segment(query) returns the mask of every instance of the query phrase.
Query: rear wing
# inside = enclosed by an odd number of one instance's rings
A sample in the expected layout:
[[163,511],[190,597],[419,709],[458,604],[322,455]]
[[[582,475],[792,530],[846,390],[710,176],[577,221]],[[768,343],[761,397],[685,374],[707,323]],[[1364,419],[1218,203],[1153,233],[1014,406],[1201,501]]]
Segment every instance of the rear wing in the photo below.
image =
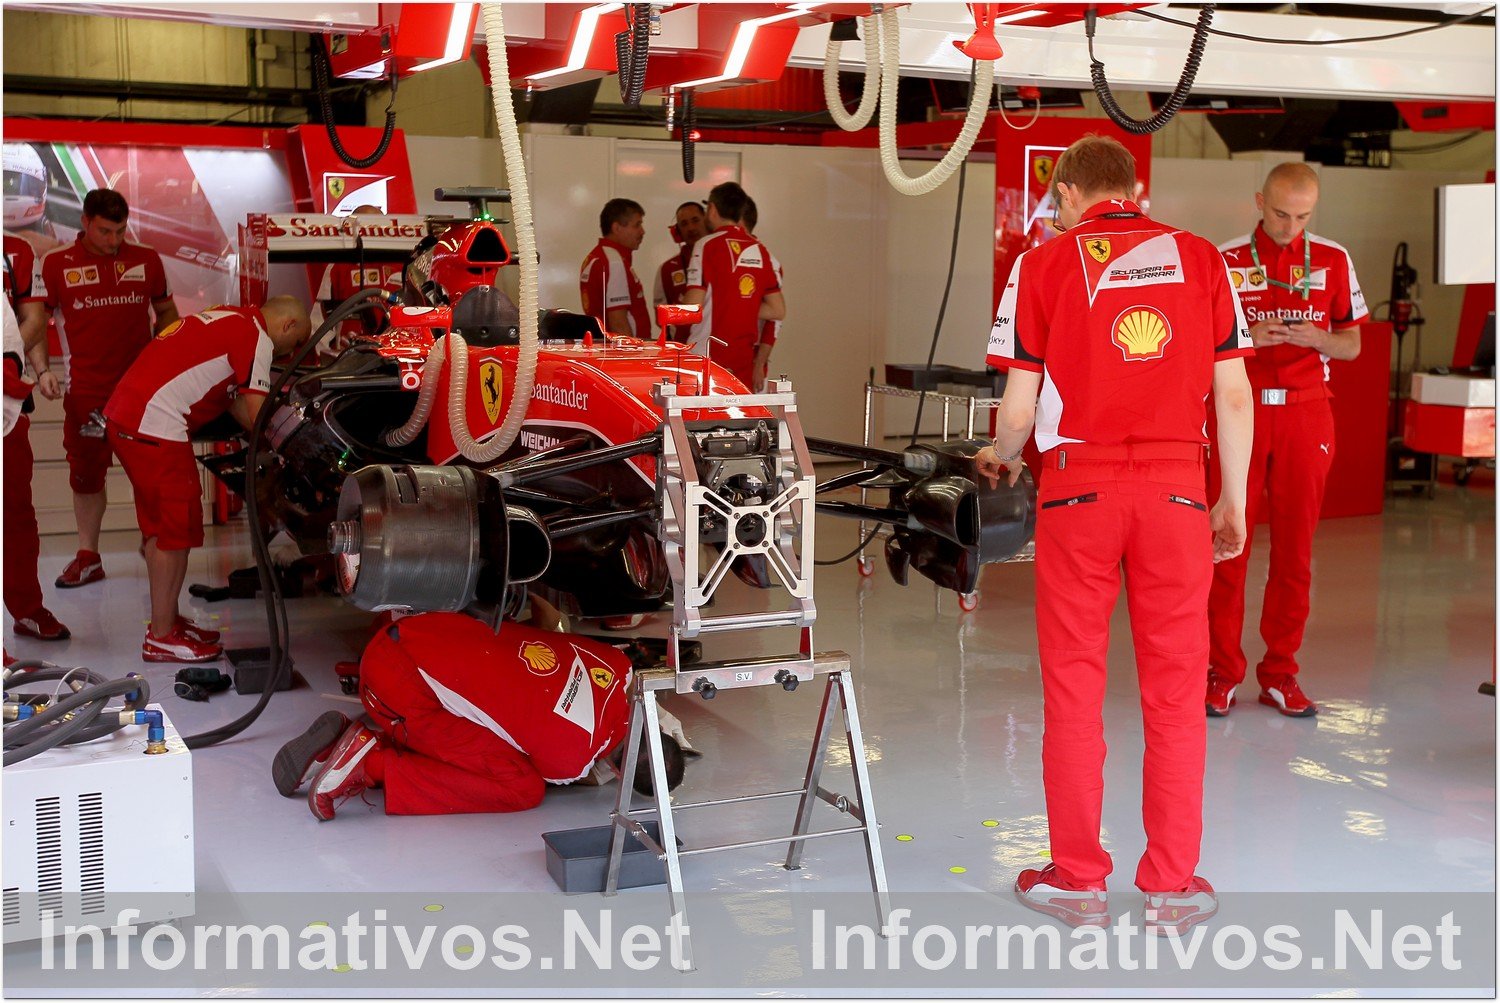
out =
[[252,214],[238,227],[240,304],[247,305],[263,304],[268,292],[269,265],[277,263],[379,262],[406,261],[419,241],[429,235],[428,221],[421,215],[345,216],[306,214]]

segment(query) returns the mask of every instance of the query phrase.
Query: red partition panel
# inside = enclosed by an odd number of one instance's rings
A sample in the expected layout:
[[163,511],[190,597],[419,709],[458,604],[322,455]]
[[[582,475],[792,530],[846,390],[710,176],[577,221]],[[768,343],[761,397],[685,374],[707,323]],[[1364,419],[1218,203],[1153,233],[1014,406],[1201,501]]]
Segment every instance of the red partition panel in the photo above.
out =
[[1366,322],[1361,329],[1361,353],[1354,361],[1329,363],[1336,442],[1335,457],[1328,480],[1322,512],[1322,518],[1380,514],[1384,501],[1392,328],[1389,322]]

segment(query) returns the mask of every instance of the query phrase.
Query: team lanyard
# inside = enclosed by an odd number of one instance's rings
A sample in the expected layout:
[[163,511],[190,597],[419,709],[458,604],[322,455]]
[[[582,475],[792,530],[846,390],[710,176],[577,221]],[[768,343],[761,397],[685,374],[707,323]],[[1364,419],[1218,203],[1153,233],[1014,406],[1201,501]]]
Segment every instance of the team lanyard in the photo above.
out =
[[1303,278],[1293,285],[1273,279],[1269,271],[1263,267],[1258,254],[1257,241],[1253,234],[1250,243],[1250,250],[1252,261],[1256,269],[1260,270],[1270,286],[1282,288],[1295,293],[1299,292],[1305,300],[1310,300],[1312,285],[1310,242],[1303,233],[1304,257]]

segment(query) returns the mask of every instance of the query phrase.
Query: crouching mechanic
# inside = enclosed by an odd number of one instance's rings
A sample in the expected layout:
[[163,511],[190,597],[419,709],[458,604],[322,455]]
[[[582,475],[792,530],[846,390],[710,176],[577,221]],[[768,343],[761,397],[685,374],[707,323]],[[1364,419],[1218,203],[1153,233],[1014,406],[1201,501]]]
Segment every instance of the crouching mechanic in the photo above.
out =
[[[364,650],[360,665],[360,700],[379,731],[334,711],[320,716],[305,733],[283,746],[273,762],[273,778],[281,794],[292,797],[305,782],[310,810],[321,822],[334,818],[338,804],[371,788],[384,788],[386,814],[409,815],[517,812],[538,806],[547,785],[580,782],[593,773],[597,762],[623,741],[628,727],[631,663],[627,656],[607,645],[518,623],[505,623],[498,634],[487,625],[459,613],[426,613],[401,619],[379,630]],[[669,789],[680,781],[683,769],[680,749],[664,735]]]
[[292,296],[278,296],[259,309],[221,306],[178,321],[160,333],[128,368],[104,408],[108,440],[132,484],[150,586],[151,622],[142,645],[142,659],[153,662],[203,662],[222,656],[217,632],[202,629],[179,614],[178,599],[186,574],[189,549],[203,545],[202,492],[189,434],[227,411],[245,428],[252,426],[269,390],[272,357],[293,351],[310,335],[307,308]]

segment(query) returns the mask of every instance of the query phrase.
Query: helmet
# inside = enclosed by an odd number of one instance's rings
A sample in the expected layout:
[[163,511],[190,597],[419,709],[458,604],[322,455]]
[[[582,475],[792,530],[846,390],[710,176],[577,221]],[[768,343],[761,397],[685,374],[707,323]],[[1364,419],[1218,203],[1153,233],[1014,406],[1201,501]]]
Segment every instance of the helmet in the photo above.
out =
[[29,144],[5,143],[0,154],[3,158],[4,178],[4,227],[8,229],[22,228],[40,222],[44,214],[48,183],[48,172],[36,150]]

